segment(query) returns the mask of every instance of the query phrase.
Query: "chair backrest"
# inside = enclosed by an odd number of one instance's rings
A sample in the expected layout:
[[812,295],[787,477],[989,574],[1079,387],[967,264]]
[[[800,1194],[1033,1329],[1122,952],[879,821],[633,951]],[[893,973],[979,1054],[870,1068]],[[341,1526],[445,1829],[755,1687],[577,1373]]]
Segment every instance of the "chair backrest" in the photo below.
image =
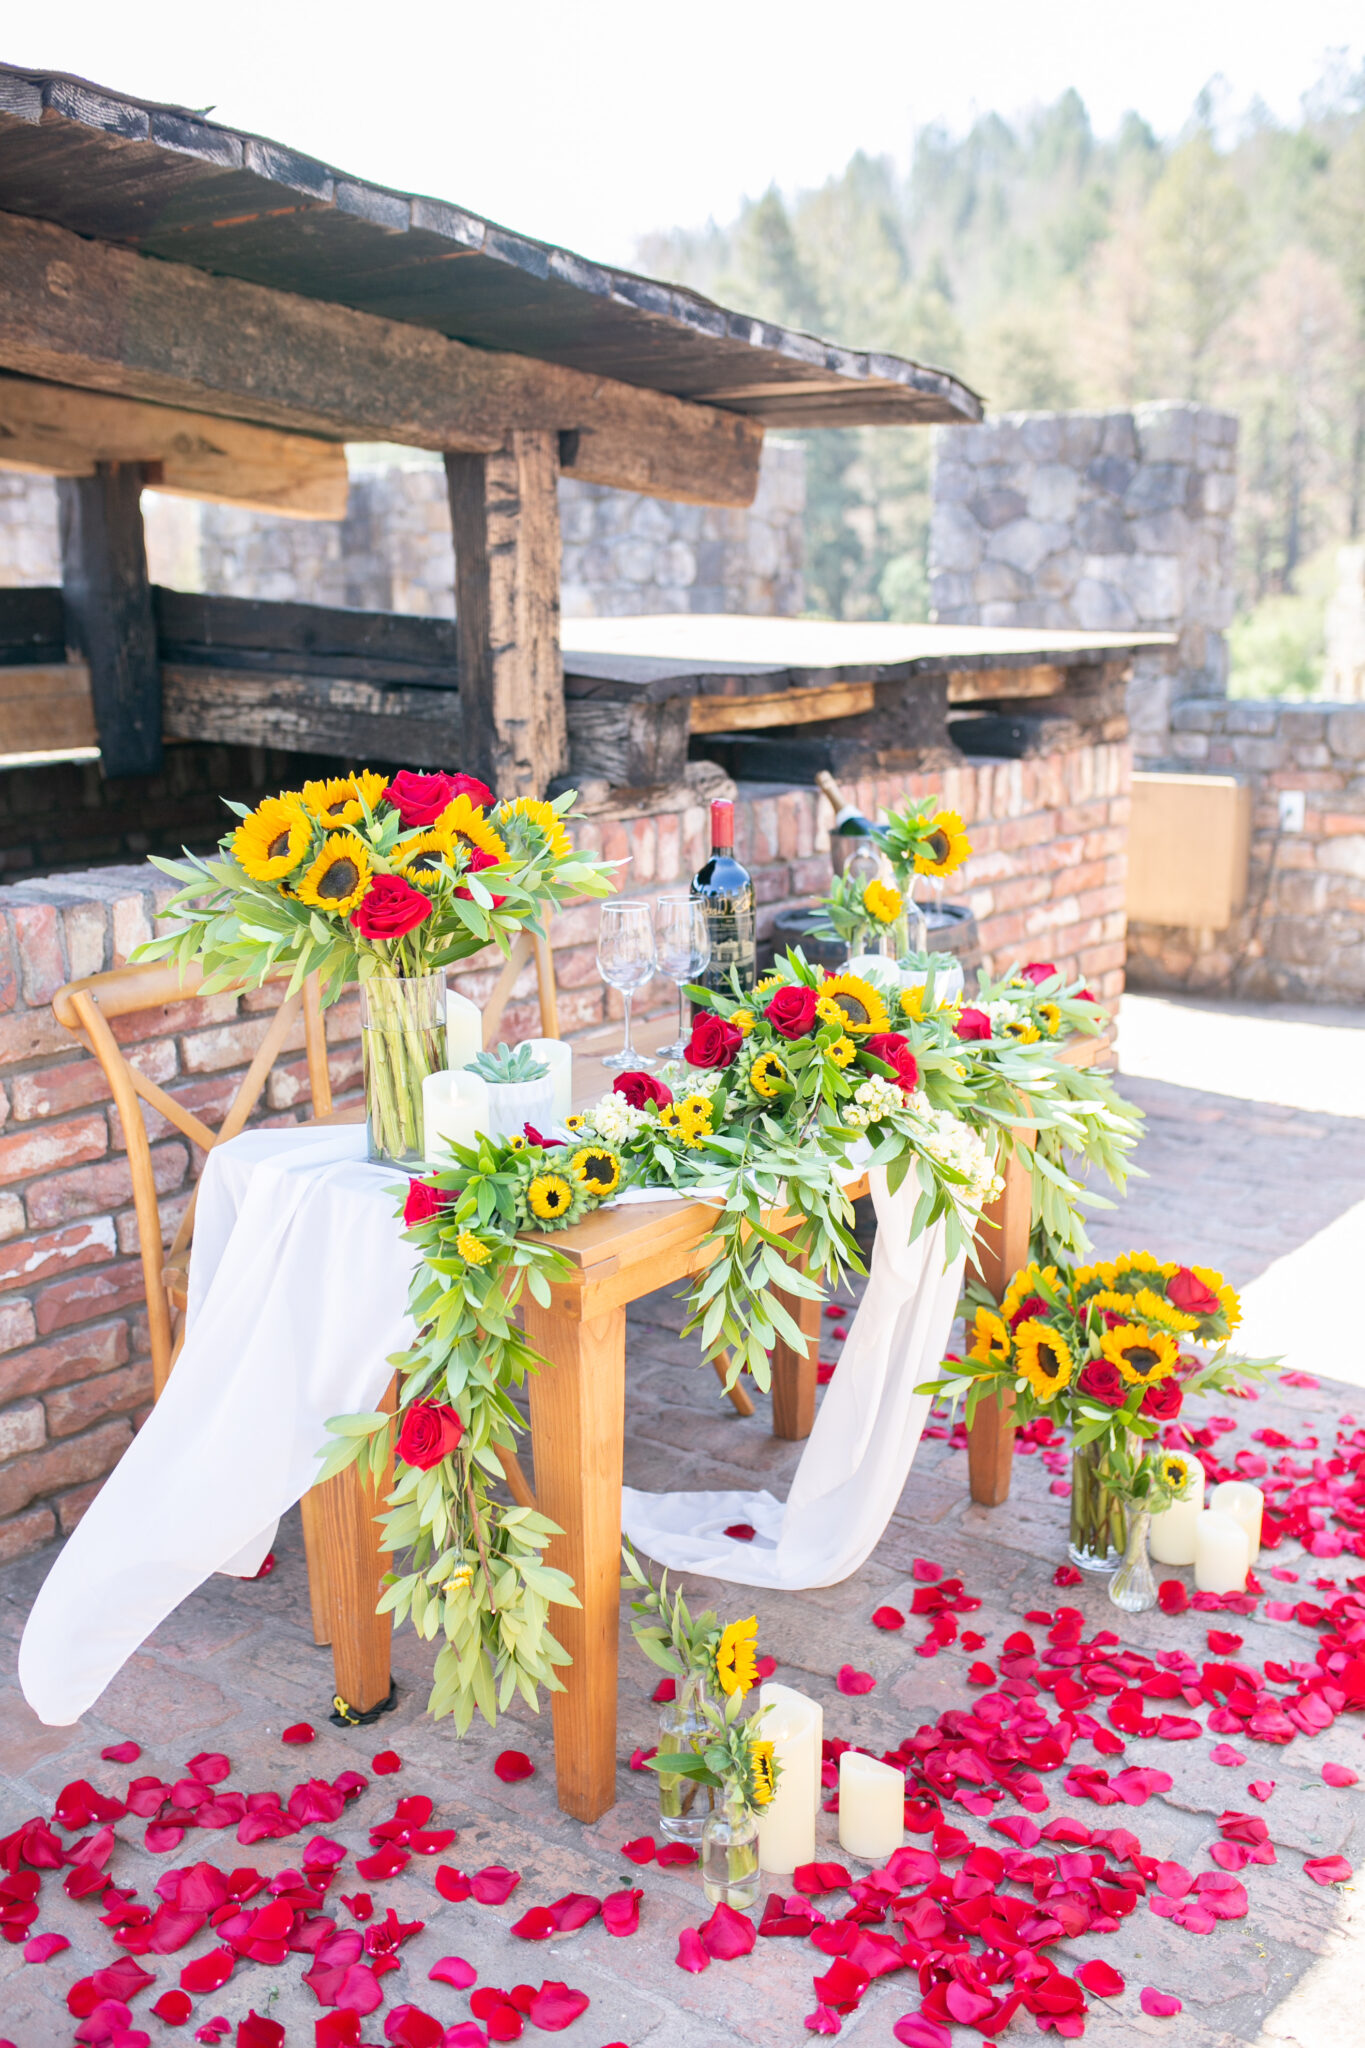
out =
[[552,950],[546,938],[523,928],[514,942],[506,962],[483,1009],[482,1037],[484,1050],[490,1049],[497,1043],[502,1017],[522,969],[534,952],[537,974],[542,1037],[556,1039],[560,1036]]
[[[330,1115],[332,1102],[324,1022],[316,975],[280,1004],[217,1131],[132,1065],[115,1037],[110,1020],[188,1000],[199,994],[204,977],[201,968],[170,963],[130,965],[70,982],[57,990],[51,1004],[58,1021],[85,1044],[103,1068],[122,1122],[127,1147],[147,1299],[155,1392],[159,1396],[171,1367],[172,1348],[170,1309],[163,1277],[164,1268],[184,1258],[191,1240],[197,1189],[192,1196],[169,1251],[163,1254],[159,1208],[143,1103],[153,1107],[205,1153],[240,1133],[255,1108],[272,1068],[301,1010],[314,1117]],[[245,983],[220,992],[238,994]]]

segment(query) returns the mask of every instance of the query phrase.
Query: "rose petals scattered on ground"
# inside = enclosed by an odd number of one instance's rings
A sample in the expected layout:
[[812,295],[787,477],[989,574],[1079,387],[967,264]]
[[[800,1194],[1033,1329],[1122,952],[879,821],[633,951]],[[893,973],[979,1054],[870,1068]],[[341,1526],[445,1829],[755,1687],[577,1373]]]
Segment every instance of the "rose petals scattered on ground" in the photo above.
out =
[[851,1664],[842,1665],[837,1673],[836,1684],[839,1692],[847,1696],[856,1696],[870,1693],[875,1687],[876,1681],[872,1674],[856,1670]]
[[756,1930],[752,1920],[722,1901],[716,1904],[710,1918],[697,1930],[708,1954],[715,1960],[733,1960],[750,1953],[756,1943]]
[[1339,1854],[1305,1861],[1303,1868],[1306,1875],[1319,1885],[1326,1885],[1349,1880],[1353,1874],[1353,1867],[1347,1859]]
[[709,1968],[711,1960],[696,1928],[686,1927],[680,1931],[678,1951],[675,1959],[677,1966],[691,1973],[699,1973]]
[[1321,1774],[1324,1782],[1329,1786],[1340,1788],[1352,1786],[1358,1782],[1358,1774],[1346,1766],[1332,1762],[1323,1764]]
[[905,1626],[906,1616],[896,1608],[889,1606],[880,1606],[873,1613],[871,1619],[874,1626],[887,1631],[899,1630]]
[[1081,1585],[1084,1581],[1084,1574],[1076,1567],[1069,1564],[1059,1565],[1053,1575],[1053,1584],[1059,1587],[1067,1588]]
[[943,1567],[935,1562],[922,1558],[915,1558],[912,1564],[912,1576],[915,1582],[926,1584],[936,1582],[944,1576]]
[[637,1865],[644,1865],[654,1861],[657,1852],[654,1838],[646,1836],[635,1839],[621,1846],[621,1853]]
[[510,1784],[522,1781],[534,1775],[535,1766],[525,1753],[515,1750],[507,1750],[499,1754],[493,1766],[495,1776],[502,1782]]
[[758,1657],[755,1661],[755,1668],[756,1676],[760,1679],[771,1677],[776,1671],[778,1667],[778,1661],[775,1657],[768,1655]]
[[105,1747],[100,1753],[102,1760],[124,1764],[136,1761],[141,1755],[141,1748],[136,1742],[127,1741]]
[[399,1771],[402,1766],[401,1758],[393,1750],[384,1750],[375,1755],[372,1760],[372,1768],[376,1775],[391,1775]]
[[25,1963],[39,1964],[47,1961],[53,1956],[69,1948],[71,1944],[66,1937],[54,1932],[46,1932],[33,1937],[25,1943],[23,1951]]
[[1235,1767],[1243,1765],[1246,1761],[1244,1754],[1226,1743],[1219,1743],[1210,1751],[1210,1759],[1216,1766]]
[[491,1865],[471,1875],[470,1884],[473,1899],[482,1904],[500,1904],[505,1902],[520,1881],[520,1873],[497,1865]]
[[601,1912],[604,1925],[608,1934],[621,1939],[638,1932],[640,1903],[644,1894],[641,1888],[635,1887],[609,1894],[602,1902]]
[[1158,2017],[1171,2017],[1179,2014],[1183,2009],[1183,2002],[1174,1995],[1145,1986],[1140,1992],[1139,2001],[1142,2011],[1149,2016]]
[[441,1959],[428,1970],[429,1979],[446,1984],[457,1990],[469,1989],[477,1980],[477,1972],[474,1966],[461,1956],[450,1955]]
[[670,1842],[658,1847],[655,1858],[662,1868],[688,1866],[699,1861],[699,1853],[696,1847],[690,1844],[681,1842]]
[[1169,1616],[1186,1611],[1190,1605],[1190,1594],[1183,1581],[1169,1579],[1161,1582],[1158,1588],[1158,1601],[1161,1611]]
[[281,1742],[287,1745],[300,1745],[312,1743],[315,1739],[316,1732],[312,1725],[305,1722],[293,1724],[282,1731]]
[[1269,1799],[1275,1788],[1275,1781],[1259,1780],[1248,1783],[1248,1794],[1263,1803]]
[[441,1897],[453,1903],[463,1902],[471,1896],[471,1881],[467,1875],[452,1866],[440,1865],[435,1872],[435,1888]]
[[529,2001],[527,2015],[535,2026],[543,2030],[560,2031],[567,2027],[587,2010],[590,2002],[587,1994],[571,1988],[562,1982],[546,1980]]

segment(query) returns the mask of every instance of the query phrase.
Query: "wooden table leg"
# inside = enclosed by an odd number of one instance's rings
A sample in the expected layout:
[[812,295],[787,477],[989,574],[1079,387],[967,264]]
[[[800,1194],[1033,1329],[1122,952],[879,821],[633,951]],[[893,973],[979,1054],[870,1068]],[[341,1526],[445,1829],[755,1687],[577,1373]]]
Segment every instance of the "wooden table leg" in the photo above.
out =
[[615,1803],[621,1524],[624,1443],[625,1307],[591,1320],[577,1320],[526,1299],[525,1335],[549,1366],[528,1379],[537,1507],[565,1532],[550,1543],[546,1562],[571,1575],[582,1608],[551,1607],[550,1627],[574,1661],[560,1672],[566,1689],[552,1696],[558,1800],[562,1810],[587,1823],[595,1820]]
[[780,1300],[807,1339],[808,1351],[803,1355],[779,1336],[772,1354],[772,1433],[780,1439],[803,1440],[810,1435],[815,1420],[818,1358],[822,1303],[818,1298],[781,1294]]
[[[1004,1295],[1016,1271],[1028,1261],[1031,1220],[1031,1183],[1028,1164],[1013,1152],[1003,1170],[1004,1187],[1001,1196],[983,1212],[976,1236],[976,1261],[984,1281],[998,1302]],[[968,1441],[970,1496],[975,1503],[993,1507],[1005,1503],[1010,1493],[1014,1438],[1014,1404],[1012,1392],[1003,1401],[983,1400],[978,1406]]]
[[1015,1427],[1013,1390],[1009,1389],[1001,1399],[982,1398],[968,1432],[968,1452],[970,1495],[973,1503],[993,1507],[1003,1504],[1008,1498],[1011,1485]]
[[[391,1685],[391,1616],[376,1613],[382,1575],[390,1566],[390,1554],[382,1548],[382,1529],[375,1519],[392,1484],[392,1467],[382,1476],[377,1487],[370,1487],[368,1468],[356,1463],[312,1491],[322,1540],[326,1593],[329,1604],[336,1693],[354,1712],[367,1713],[387,1700]],[[392,1381],[380,1407],[391,1414],[396,1406],[396,1382]]]

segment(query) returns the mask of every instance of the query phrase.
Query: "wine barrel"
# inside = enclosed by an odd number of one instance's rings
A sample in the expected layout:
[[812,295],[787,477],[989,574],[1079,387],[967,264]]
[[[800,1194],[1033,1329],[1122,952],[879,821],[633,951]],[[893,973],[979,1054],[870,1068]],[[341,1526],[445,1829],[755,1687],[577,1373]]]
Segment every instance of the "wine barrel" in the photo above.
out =
[[[798,945],[812,963],[837,972],[847,958],[847,948],[841,940],[813,937],[810,928],[819,921],[819,911],[813,906],[802,906],[777,913],[768,938],[759,940],[758,955],[760,971],[772,966],[776,955]],[[969,989],[982,958],[975,916],[968,905],[943,902],[921,904],[927,921],[929,950],[953,954],[961,964]]]

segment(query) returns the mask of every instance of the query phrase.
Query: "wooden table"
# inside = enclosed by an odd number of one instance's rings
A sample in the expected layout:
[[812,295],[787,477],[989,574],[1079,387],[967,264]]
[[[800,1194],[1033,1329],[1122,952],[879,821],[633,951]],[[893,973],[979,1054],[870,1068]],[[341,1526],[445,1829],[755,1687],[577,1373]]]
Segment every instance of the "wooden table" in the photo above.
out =
[[[546,1560],[571,1575],[582,1607],[555,1609],[553,1629],[573,1659],[552,1708],[560,1808],[586,1822],[600,1817],[616,1800],[616,1735],[627,1308],[632,1301],[700,1272],[708,1258],[706,1239],[716,1212],[710,1204],[668,1201],[599,1210],[548,1240],[570,1261],[571,1275],[554,1287],[548,1308],[525,1298],[526,1335],[552,1368],[529,1379],[536,1505],[565,1531],[550,1546]],[[356,1466],[326,1484],[323,1516],[337,1692],[360,1710],[378,1705],[389,1691],[390,1617],[373,1614],[374,1586],[389,1560],[379,1552],[373,1500]],[[790,1295],[786,1303],[810,1346],[804,1357],[780,1339],[773,1353],[773,1433],[789,1440],[805,1439],[814,1424],[821,1303]],[[1027,1256],[1030,1200],[1028,1171],[1012,1161],[1001,1199],[987,1212],[978,1246],[982,1270],[997,1299]],[[1011,1411],[982,1403],[968,1448],[973,1499],[995,1506],[1008,1495],[1014,1424]],[[575,1048],[576,1104],[596,1100],[614,1076],[591,1054],[614,1044],[599,1038]],[[1076,1065],[1092,1063],[1104,1041],[1076,1041],[1064,1055]],[[669,1024],[644,1026],[636,1040],[649,1050],[673,1035]],[[796,1215],[776,1211],[769,1220],[779,1229],[795,1227]]]

